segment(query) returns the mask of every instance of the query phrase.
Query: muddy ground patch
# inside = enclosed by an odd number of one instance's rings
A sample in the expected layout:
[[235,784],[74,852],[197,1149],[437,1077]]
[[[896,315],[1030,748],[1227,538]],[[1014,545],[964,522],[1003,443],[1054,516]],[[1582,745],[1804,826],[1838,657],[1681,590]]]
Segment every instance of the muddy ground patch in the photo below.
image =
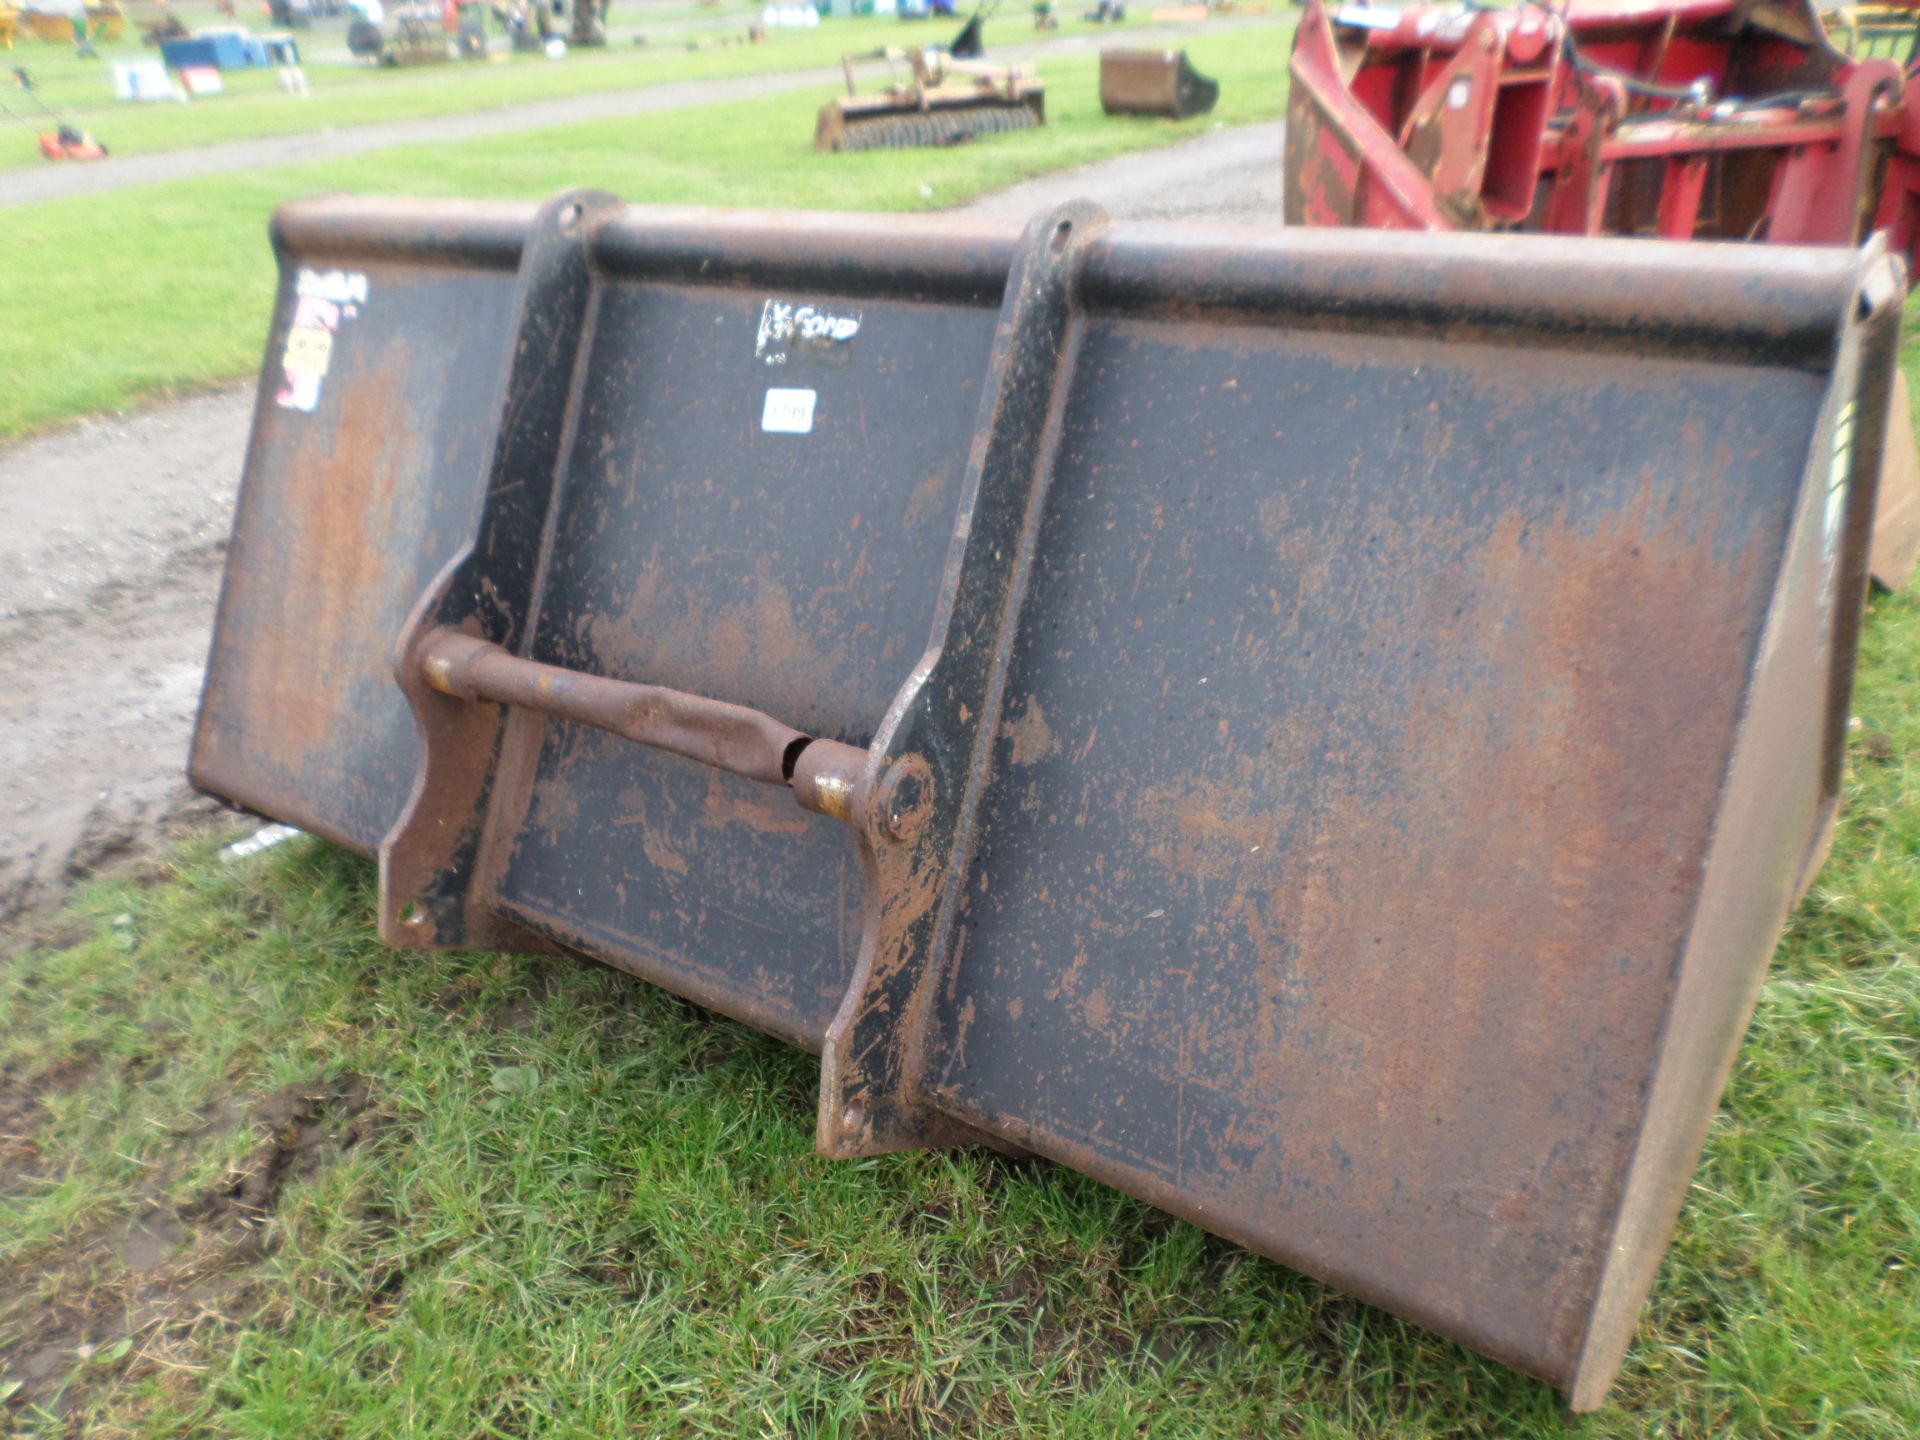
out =
[[[0,1299],[0,1391],[6,1411],[19,1421],[72,1416],[99,1394],[155,1369],[194,1370],[208,1332],[235,1326],[256,1315],[263,1300],[262,1263],[275,1249],[275,1214],[289,1180],[312,1177],[368,1137],[373,1124],[368,1083],[356,1075],[343,1075],[287,1086],[261,1096],[228,1095],[208,1105],[201,1130],[183,1140],[205,1140],[242,1125],[253,1139],[240,1161],[185,1204],[166,1201],[168,1175],[157,1174],[127,1212],[61,1237],[14,1267],[18,1280]],[[58,1179],[46,1170],[38,1136],[50,1099],[94,1077],[89,1061],[38,1074],[0,1073],[0,1196]]]

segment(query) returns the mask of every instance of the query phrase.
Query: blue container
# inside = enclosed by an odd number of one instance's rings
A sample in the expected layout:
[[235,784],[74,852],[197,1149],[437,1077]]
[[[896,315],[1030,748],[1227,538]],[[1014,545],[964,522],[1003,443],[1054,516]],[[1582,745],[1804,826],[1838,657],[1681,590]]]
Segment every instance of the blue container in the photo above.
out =
[[252,68],[267,68],[270,64],[265,47],[260,41],[239,31],[218,31],[161,43],[161,52],[164,63],[174,69],[199,66],[225,70]]

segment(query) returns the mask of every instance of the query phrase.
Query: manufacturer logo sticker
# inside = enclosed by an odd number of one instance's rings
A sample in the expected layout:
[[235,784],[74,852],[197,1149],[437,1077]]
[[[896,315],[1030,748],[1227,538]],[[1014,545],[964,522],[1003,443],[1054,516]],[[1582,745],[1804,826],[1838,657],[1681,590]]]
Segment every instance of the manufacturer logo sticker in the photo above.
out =
[[768,365],[785,365],[790,357],[808,350],[829,353],[850,343],[859,334],[863,316],[858,312],[835,313],[818,307],[769,299],[764,302],[756,337],[755,355]]

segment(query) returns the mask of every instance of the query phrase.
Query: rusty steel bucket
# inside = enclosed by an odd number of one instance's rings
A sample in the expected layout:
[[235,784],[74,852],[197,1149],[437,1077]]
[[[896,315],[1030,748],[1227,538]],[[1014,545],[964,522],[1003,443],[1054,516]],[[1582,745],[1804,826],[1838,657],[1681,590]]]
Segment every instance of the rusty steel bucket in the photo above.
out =
[[1910,391],[1903,371],[1897,369],[1890,404],[1869,553],[1869,572],[1872,579],[1886,590],[1899,591],[1909,583],[1920,555],[1920,445],[1916,444],[1911,415]]
[[1136,49],[1110,49],[1101,51],[1100,96],[1104,114],[1123,114],[1185,119],[1210,112],[1218,99],[1218,84],[1192,69],[1184,51]]
[[396,946],[559,950],[593,956],[821,1054],[818,1148],[836,1158],[983,1139],[1048,1155],[1560,1386],[1583,1409],[1607,1392],[1668,1240],[1772,947],[1834,819],[1901,288],[1880,251],[1109,224],[1083,205],[1032,222],[630,209],[590,192],[544,206],[318,199],[276,217],[281,282],[191,765],[200,788],[379,858],[381,935]]

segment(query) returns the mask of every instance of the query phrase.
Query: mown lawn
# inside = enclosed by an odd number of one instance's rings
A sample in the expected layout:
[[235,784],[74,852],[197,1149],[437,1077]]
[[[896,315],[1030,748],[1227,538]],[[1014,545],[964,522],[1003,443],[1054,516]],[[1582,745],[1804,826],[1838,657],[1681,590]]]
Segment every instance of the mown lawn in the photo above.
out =
[[[185,104],[119,103],[113,93],[112,64],[158,58],[132,37],[115,46],[102,46],[99,59],[80,59],[70,49],[21,38],[0,64],[0,77],[23,65],[35,79],[35,95],[69,122],[91,131],[116,156],[130,156],[211,143],[486,110],[571,95],[836,65],[843,54],[950,40],[962,22],[942,19],[911,26],[891,17],[831,20],[812,30],[770,30],[761,44],[744,44],[747,27],[761,9],[732,4],[724,11],[698,11],[715,19],[712,48],[689,50],[696,32],[668,30],[643,47],[621,37],[602,49],[572,51],[559,63],[540,55],[498,53],[488,61],[401,69],[309,61],[304,67],[311,95],[304,98],[284,94],[274,70],[225,72],[224,93]],[[1011,10],[993,22],[989,37],[996,47],[1109,32],[1083,21],[1076,6],[1056,31],[1035,34],[1026,10]],[[0,188],[6,170],[43,166],[34,131],[0,116]],[[0,83],[0,105],[47,129],[53,123],[31,98]],[[344,49],[343,31],[298,35],[305,57]],[[666,17],[653,11],[626,11],[616,2],[613,14],[617,26]],[[1147,24],[1150,8],[1135,6],[1121,29]]]
[[598,185],[635,202],[889,210],[936,209],[1030,176],[1201,133],[1211,125],[1275,118],[1284,104],[1288,28],[1278,23],[1198,40],[1187,48],[1200,69],[1221,79],[1222,98],[1213,116],[1185,122],[1112,120],[1099,111],[1095,56],[1059,57],[1039,65],[1048,87],[1048,124],[1036,130],[949,149],[818,155],[811,148],[815,113],[831,90],[667,112],[620,122],[552,128],[494,140],[384,151],[348,161],[180,183],[0,210],[0,316],[20,318],[0,329],[0,440],[79,414],[118,409],[145,397],[243,377],[257,369],[271,305],[273,270],[265,229],[273,206],[292,197],[328,192],[540,197],[572,185]]

